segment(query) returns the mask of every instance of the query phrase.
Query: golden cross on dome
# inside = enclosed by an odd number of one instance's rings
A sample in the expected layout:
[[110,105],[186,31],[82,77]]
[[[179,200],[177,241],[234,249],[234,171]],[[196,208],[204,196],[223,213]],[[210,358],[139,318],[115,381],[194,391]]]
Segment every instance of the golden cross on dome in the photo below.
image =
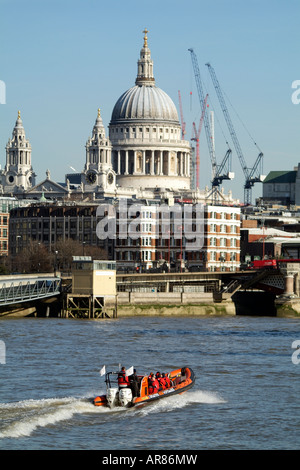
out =
[[18,119],[22,118],[21,117],[20,114],[20,109],[18,112]]
[[98,108],[98,118],[100,118],[100,108]]
[[147,37],[147,33],[149,32],[146,27],[143,32],[144,34],[144,47],[148,47],[147,42],[148,38]]

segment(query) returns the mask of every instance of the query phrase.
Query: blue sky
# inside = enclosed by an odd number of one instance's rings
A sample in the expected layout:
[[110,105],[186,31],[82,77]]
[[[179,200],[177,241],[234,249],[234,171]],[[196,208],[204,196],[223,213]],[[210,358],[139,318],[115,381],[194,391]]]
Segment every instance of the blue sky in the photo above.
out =
[[[137,62],[143,42],[143,28],[148,27],[148,42],[154,63],[154,74],[157,86],[163,89],[173,100],[179,112],[178,89],[181,93],[188,140],[192,137],[192,122],[199,124],[200,108],[189,50],[192,46],[197,56],[204,85],[215,111],[216,156],[220,164],[227,148],[224,137],[230,138],[205,63],[210,62],[214,68],[222,88],[230,101],[228,107],[247,165],[252,166],[258,154],[252,137],[264,153],[264,173],[274,170],[290,170],[300,161],[299,140],[300,106],[292,103],[292,82],[300,79],[299,55],[300,33],[299,23],[300,5],[299,0],[251,0],[203,1],[153,0],[149,2],[136,0],[104,2],[100,0],[13,0],[0,0],[0,79],[6,83],[6,104],[0,104],[0,162],[3,169],[5,162],[5,146],[11,134],[20,108],[26,134],[32,144],[32,163],[39,182],[45,178],[45,173],[48,168],[54,181],[64,181],[64,175],[71,171],[70,166],[81,172],[85,162],[85,143],[90,135],[100,106],[104,125],[108,126],[114,104],[123,92],[134,85],[137,71]],[[210,183],[211,168],[204,129],[200,141],[200,182],[202,188]],[[233,150],[233,170],[236,176],[234,181],[224,183],[225,192],[232,188],[234,196],[243,199],[244,176],[237,156]],[[253,192],[253,199],[261,194],[263,185],[257,184]]]

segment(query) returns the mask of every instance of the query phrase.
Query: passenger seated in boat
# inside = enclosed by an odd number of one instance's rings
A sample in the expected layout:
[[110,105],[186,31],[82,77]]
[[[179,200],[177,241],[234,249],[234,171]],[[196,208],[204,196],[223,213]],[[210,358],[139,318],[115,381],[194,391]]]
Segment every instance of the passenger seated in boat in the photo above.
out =
[[171,387],[172,385],[171,381],[167,374],[163,373],[162,372],[162,376],[164,379],[166,384],[166,388]]
[[156,378],[155,377],[153,372],[151,372],[149,378],[148,376],[149,390],[149,394],[157,393],[158,392],[160,387],[158,382]]
[[118,374],[118,384],[119,388],[126,388],[130,387],[130,385],[128,377],[126,375],[126,371],[125,367],[122,367],[121,371]]
[[161,375],[160,372],[157,372],[156,374],[156,378],[159,384],[161,389],[163,390],[167,388],[167,386],[165,380]]

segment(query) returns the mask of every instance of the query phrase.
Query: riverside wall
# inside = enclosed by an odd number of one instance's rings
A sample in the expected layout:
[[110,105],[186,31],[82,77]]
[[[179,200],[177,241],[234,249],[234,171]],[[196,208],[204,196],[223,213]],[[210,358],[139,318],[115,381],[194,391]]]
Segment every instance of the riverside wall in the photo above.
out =
[[215,303],[213,300],[213,294],[209,293],[159,292],[150,293],[134,292],[120,292],[118,295],[118,317],[135,316],[195,316],[218,315],[236,315],[235,306],[232,301],[228,301],[221,303]]

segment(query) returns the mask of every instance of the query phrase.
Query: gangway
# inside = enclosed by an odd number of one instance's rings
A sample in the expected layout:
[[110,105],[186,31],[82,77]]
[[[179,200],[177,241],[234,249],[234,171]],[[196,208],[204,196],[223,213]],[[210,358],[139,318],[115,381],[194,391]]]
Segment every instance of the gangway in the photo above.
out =
[[0,276],[0,306],[18,304],[29,301],[37,300],[50,297],[55,296],[60,294],[61,280],[59,277],[51,276],[27,276],[21,275],[19,276],[13,275],[11,276]]

